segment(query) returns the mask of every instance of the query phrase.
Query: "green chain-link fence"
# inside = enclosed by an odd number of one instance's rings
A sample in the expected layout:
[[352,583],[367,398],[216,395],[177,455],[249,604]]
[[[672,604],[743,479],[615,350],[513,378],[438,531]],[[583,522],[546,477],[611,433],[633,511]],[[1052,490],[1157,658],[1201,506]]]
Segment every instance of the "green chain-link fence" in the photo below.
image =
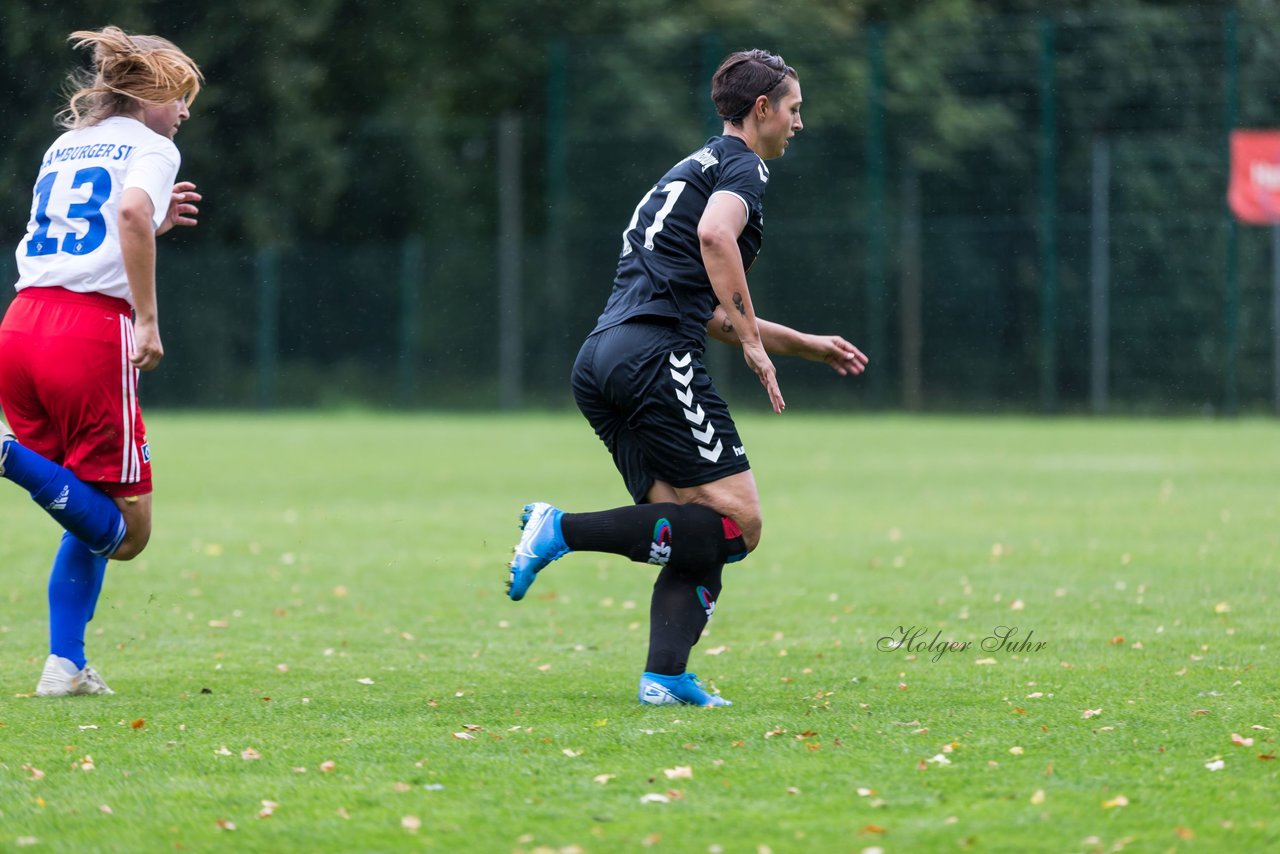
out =
[[[516,209],[519,223],[499,239],[496,216],[446,221],[436,232],[384,244],[209,248],[181,236],[161,248],[162,329],[169,357],[143,385],[149,405],[303,405],[353,402],[414,406],[568,405],[568,366],[608,294],[623,228],[637,200],[666,168],[719,129],[707,97],[709,74],[727,50],[756,44],[780,52],[801,73],[806,128],[776,165],[767,195],[765,247],[750,281],[760,315],[806,329],[844,333],[872,355],[872,371],[854,383],[833,380],[822,366],[780,364],[788,401],[847,408],[1181,411],[1255,409],[1272,406],[1271,252],[1265,232],[1236,226],[1225,210],[1229,129],[1279,123],[1266,36],[1231,9],[974,20],[867,30],[857,39],[833,40],[821,33],[781,43],[756,34],[666,35],[643,45],[596,39],[551,43],[545,102],[513,122],[451,127],[461,174],[444,205]],[[766,403],[736,352],[713,360],[736,406]],[[502,156],[499,125],[509,141],[518,128],[518,156]],[[413,204],[416,187],[388,203]]]

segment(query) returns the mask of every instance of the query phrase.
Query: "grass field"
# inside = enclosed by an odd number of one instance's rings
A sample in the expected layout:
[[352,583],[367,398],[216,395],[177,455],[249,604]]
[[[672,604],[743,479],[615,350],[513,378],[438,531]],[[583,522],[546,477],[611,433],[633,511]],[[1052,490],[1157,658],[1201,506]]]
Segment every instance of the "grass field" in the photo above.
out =
[[[1270,422],[1024,420],[961,418],[750,416],[741,423],[764,499],[765,537],[758,552],[726,572],[726,591],[690,666],[736,704],[722,710],[640,708],[634,696],[644,653],[651,569],[608,556],[574,554],[553,565],[519,605],[504,598],[505,568],[521,503],[536,497],[578,510],[626,503],[607,455],[576,416],[156,415],[148,419],[157,468],[156,533],[141,560],[112,566],[89,640],[91,659],[117,692],[113,697],[30,699],[46,651],[44,585],[59,531],[10,483],[0,490],[0,850],[101,851],[545,851],[798,852],[1275,850],[1279,843],[1280,671],[1275,643],[1280,516],[1280,426]],[[1006,642],[984,644],[1002,625],[1018,629]]]

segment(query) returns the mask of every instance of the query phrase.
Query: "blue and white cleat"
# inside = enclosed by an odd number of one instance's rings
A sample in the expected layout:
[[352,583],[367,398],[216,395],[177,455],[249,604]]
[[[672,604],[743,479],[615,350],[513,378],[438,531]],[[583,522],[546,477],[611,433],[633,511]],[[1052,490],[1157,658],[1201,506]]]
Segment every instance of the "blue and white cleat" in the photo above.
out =
[[515,554],[510,564],[510,576],[507,593],[511,600],[518,601],[524,597],[540,571],[552,562],[570,551],[564,540],[561,525],[562,510],[543,502],[535,502],[524,506],[521,518],[522,537],[514,550]]
[[670,676],[646,672],[641,676],[638,699],[642,705],[691,705],[704,707],[730,706],[731,702],[706,690],[695,674],[687,672],[677,676]]

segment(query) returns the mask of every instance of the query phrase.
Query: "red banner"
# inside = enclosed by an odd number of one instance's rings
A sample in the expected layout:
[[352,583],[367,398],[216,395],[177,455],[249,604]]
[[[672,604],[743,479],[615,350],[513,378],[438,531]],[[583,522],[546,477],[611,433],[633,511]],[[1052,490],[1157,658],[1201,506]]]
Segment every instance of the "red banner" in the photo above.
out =
[[1280,224],[1280,131],[1239,130],[1231,133],[1231,172],[1228,199],[1231,210],[1238,219],[1246,223],[1271,225]]

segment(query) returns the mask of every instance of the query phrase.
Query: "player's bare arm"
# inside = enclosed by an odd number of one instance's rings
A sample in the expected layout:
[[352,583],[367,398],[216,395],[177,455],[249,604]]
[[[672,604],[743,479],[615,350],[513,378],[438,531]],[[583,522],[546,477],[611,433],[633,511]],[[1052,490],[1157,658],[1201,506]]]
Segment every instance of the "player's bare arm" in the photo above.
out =
[[138,188],[129,188],[123,194],[119,211],[119,231],[123,260],[135,311],[134,333],[135,345],[131,361],[138,370],[149,371],[157,367],[163,357],[163,348],[159,335],[156,292],[156,232],[153,222],[154,206],[147,192]]
[[[784,325],[757,317],[757,325],[764,348],[772,355],[793,356],[826,363],[842,376],[861,374],[866,368],[869,361],[867,356],[841,336],[805,333]],[[741,346],[733,320],[723,306],[718,306],[707,325],[708,334],[719,341],[736,346]]]
[[712,288],[721,306],[733,314],[735,327],[745,360],[764,386],[775,412],[781,413],[785,406],[776,378],[776,371],[762,342],[737,241],[746,224],[747,212],[741,198],[729,193],[716,193],[711,196],[698,225],[698,235],[702,257]]

